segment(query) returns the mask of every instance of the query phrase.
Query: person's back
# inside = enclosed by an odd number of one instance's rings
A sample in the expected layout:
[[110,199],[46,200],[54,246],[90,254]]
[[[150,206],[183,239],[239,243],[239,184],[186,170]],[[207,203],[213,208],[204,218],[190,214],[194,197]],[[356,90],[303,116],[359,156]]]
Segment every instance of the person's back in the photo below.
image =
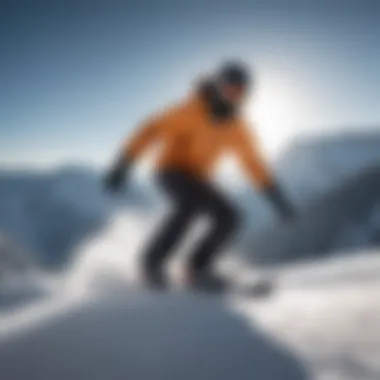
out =
[[151,242],[145,254],[144,269],[148,282],[157,285],[164,285],[166,281],[162,271],[162,265],[181,238],[194,218],[201,213],[209,214],[213,221],[213,228],[197,246],[191,257],[187,276],[192,284],[208,269],[211,261],[236,229],[238,222],[238,213],[235,207],[210,183],[209,179],[218,160],[223,153],[230,153],[235,155],[249,176],[273,202],[283,217],[292,216],[292,208],[283,196],[263,160],[255,138],[240,115],[240,109],[248,90],[250,79],[247,70],[239,62],[226,65],[212,78],[200,85],[192,95],[181,103],[146,121],[137,131],[131,140],[126,142],[117,161],[107,177],[106,183],[109,188],[115,190],[121,186],[130,167],[148,148],[159,143],[161,148],[157,161],[158,182],[176,205],[174,211]]
[[126,156],[135,159],[140,156],[143,151],[155,142],[160,142],[162,146],[157,162],[159,169],[177,169],[182,170],[206,180],[212,172],[222,153],[232,153],[241,159],[242,163],[249,173],[260,185],[264,186],[271,181],[270,175],[262,161],[258,147],[240,115],[235,113],[229,117],[216,118],[209,107],[206,91],[202,85],[198,90],[182,103],[171,108],[147,121],[142,128],[138,130],[137,135],[125,145]]

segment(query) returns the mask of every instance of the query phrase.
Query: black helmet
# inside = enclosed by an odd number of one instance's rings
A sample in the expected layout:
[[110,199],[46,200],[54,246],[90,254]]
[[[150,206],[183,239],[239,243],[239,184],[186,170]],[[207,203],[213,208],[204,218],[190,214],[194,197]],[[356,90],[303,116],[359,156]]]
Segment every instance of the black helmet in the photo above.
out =
[[251,85],[252,79],[247,66],[243,63],[239,61],[228,61],[220,66],[216,76],[219,83],[223,84],[233,84],[248,87]]

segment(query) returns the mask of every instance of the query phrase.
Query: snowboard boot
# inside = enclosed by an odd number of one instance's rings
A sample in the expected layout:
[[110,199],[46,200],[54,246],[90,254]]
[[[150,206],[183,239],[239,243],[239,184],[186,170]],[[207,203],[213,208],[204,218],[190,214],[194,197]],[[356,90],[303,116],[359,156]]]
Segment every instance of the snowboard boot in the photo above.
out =
[[154,289],[159,290],[163,290],[167,289],[168,285],[168,282],[165,275],[163,274],[161,269],[153,268],[155,269],[146,269],[145,267],[144,276],[144,281],[147,287],[154,290]]
[[217,274],[213,272],[204,270],[199,272],[190,271],[186,273],[185,283],[187,287],[195,291],[218,292],[225,290],[228,286],[227,280]]

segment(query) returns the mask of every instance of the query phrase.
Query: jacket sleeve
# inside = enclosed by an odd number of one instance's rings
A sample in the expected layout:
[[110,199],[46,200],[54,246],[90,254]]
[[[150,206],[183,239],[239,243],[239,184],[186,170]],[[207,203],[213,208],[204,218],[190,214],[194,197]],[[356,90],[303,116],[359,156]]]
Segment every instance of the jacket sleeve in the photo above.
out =
[[125,159],[132,160],[138,159],[140,156],[153,146],[163,140],[168,133],[174,132],[175,128],[180,122],[182,112],[180,106],[177,106],[163,112],[150,118],[138,126],[137,129],[132,136],[124,141],[122,152]]
[[242,124],[236,129],[236,132],[234,142],[234,152],[238,159],[244,170],[255,184],[261,189],[263,190],[271,186],[274,182],[273,176],[268,166],[265,162],[259,144],[258,140],[254,133],[251,133],[246,125]]

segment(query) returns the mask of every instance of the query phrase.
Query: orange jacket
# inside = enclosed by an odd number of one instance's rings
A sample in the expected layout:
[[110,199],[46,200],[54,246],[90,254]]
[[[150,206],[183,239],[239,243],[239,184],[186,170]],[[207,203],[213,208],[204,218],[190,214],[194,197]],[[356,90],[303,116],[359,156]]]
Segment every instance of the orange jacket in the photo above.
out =
[[224,126],[214,126],[219,121],[214,121],[209,113],[203,100],[199,96],[195,95],[189,99],[177,105],[146,121],[130,140],[125,142],[123,151],[126,157],[136,159],[147,149],[156,143],[161,143],[162,145],[157,164],[160,169],[181,169],[202,179],[208,178],[222,153],[231,153],[236,156],[249,176],[259,187],[264,188],[272,183],[272,177],[270,172],[262,159],[256,138],[251,134],[243,119],[237,118],[221,122],[228,124]]

